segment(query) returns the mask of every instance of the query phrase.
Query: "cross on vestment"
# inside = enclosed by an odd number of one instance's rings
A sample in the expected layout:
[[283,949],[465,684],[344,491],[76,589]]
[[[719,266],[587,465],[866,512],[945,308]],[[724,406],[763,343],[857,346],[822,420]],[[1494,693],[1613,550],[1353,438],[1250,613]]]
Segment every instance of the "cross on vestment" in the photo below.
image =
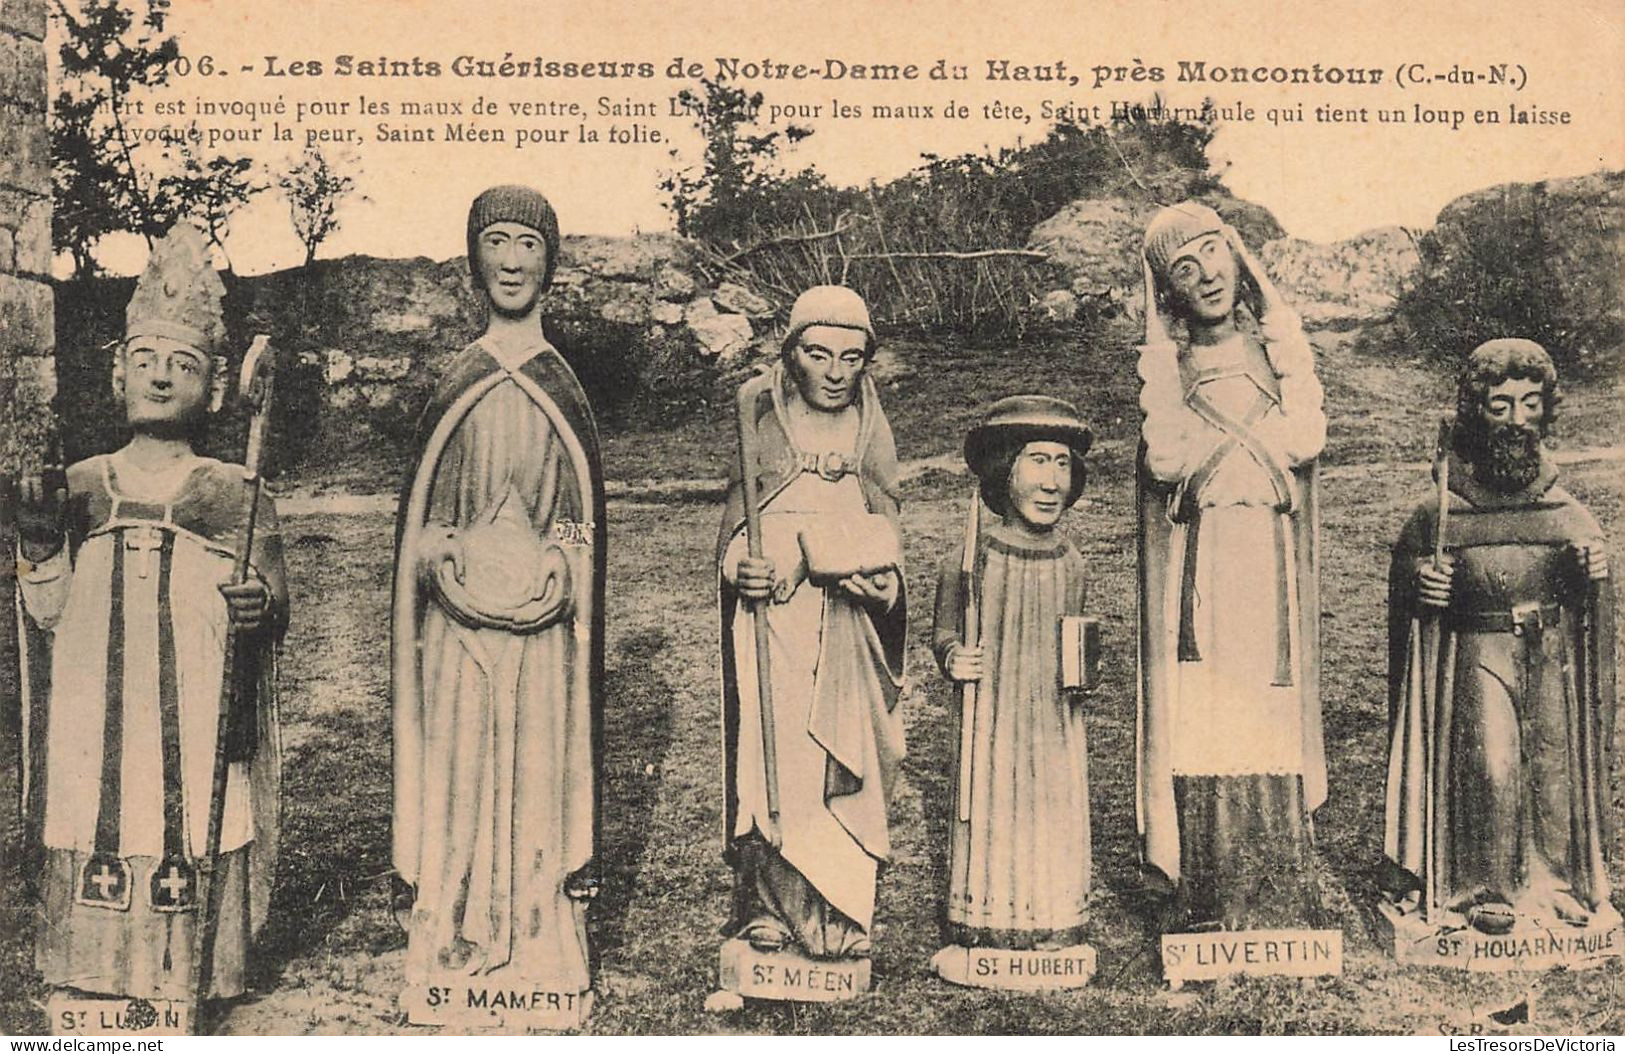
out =
[[169,895],[174,902],[181,903],[182,894],[188,890],[190,883],[190,879],[183,875],[175,864],[171,863],[159,884]]
[[139,553],[140,557],[137,568],[138,577],[145,579],[149,577],[152,567],[152,555],[162,547],[162,533],[154,528],[133,528],[126,532],[125,547],[128,551]]
[[99,872],[91,877],[92,884],[96,885],[103,899],[112,899],[112,890],[120,885],[122,878],[119,874],[114,873],[107,864],[103,863]]

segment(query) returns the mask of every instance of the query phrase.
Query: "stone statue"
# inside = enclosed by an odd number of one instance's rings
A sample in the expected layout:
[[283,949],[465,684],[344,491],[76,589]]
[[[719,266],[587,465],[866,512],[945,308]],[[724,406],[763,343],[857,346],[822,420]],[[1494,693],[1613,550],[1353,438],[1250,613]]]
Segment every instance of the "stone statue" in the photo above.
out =
[[1145,341],[1139,356],[1143,420],[1139,464],[1139,634],[1138,820],[1143,856],[1153,878],[1172,882],[1175,895],[1168,931],[1301,928],[1320,911],[1309,818],[1327,796],[1319,692],[1319,589],[1316,461],[1326,436],[1323,395],[1302,325],[1238,235],[1208,206],[1187,202],[1165,208],[1150,221],[1145,236]]
[[195,1024],[201,999],[243,994],[253,938],[265,921],[277,854],[280,781],[275,656],[289,610],[275,504],[254,485],[258,470],[199,456],[193,444],[227,390],[222,288],[199,232],[183,224],[156,243],[128,307],[125,339],[113,353],[113,390],[122,399],[132,437],[122,449],[73,464],[61,489],[40,476],[24,479],[20,518],[20,590],[27,617],[51,631],[48,663],[35,656],[27,668],[49,675],[29,682],[26,798],[42,801],[43,864],[37,962],[47,984],[69,993],[181,1004]]
[[501,1017],[548,1028],[578,1025],[589,1009],[592,978],[586,919],[594,879],[604,632],[605,516],[597,432],[587,398],[569,366],[543,336],[539,311],[559,256],[556,214],[540,193],[522,186],[498,186],[479,195],[468,214],[468,256],[475,286],[489,304],[488,329],[450,363],[425,413],[399,519],[393,620],[394,772],[393,860],[404,887],[396,899],[408,931],[406,1007],[413,1020],[442,1021],[448,1013],[492,1007],[485,989],[542,993]]
[[[964,984],[1064,987],[1084,985],[1093,971],[1094,951],[1083,944],[1091,881],[1090,809],[1083,697],[1099,640],[1083,619],[1086,579],[1083,558],[1056,525],[1082,493],[1092,433],[1071,404],[1043,395],[1022,395],[999,400],[967,437],[964,456],[980,484],[971,501],[964,544],[944,559],[939,572],[933,646],[944,674],[963,692],[946,914],[949,944],[934,961],[943,977]],[[990,949],[1048,952],[1049,963],[1029,966],[1032,957],[1008,956],[970,963],[970,955]],[[983,503],[999,518],[982,531],[978,522]]]
[[[1604,862],[1613,841],[1613,799],[1608,788],[1615,709],[1613,593],[1600,525],[1557,481],[1557,468],[1543,448],[1559,399],[1556,369],[1543,347],[1526,339],[1496,339],[1477,347],[1461,372],[1454,425],[1445,433],[1435,468],[1436,492],[1414,510],[1394,548],[1390,581],[1390,756],[1386,805],[1386,916],[1395,931],[1395,953],[1404,960],[1464,964],[1473,957],[1524,966],[1567,964],[1622,946]],[[1486,937],[1534,934],[1534,940],[1494,941]],[[1440,932],[1455,934],[1454,943],[1431,939]]]
[[[864,300],[847,287],[825,286],[807,290],[794,304],[779,364],[742,385],[739,396],[741,461],[729,488],[718,549],[722,627],[726,851],[737,877],[731,941],[724,949],[724,989],[741,942],[755,951],[863,963],[862,982],[843,974],[853,996],[866,985],[878,868],[888,857],[887,803],[892,779],[905,749],[898,707],[907,621],[898,517],[898,470],[893,435],[867,370],[874,354],[874,335]],[[809,996],[787,991],[770,993],[790,999]]]

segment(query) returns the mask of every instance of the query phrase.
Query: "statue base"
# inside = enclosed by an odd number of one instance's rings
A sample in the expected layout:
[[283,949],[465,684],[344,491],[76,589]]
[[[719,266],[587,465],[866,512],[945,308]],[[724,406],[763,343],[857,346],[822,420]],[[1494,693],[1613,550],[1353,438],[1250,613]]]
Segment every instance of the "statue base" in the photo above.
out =
[[[871,964],[868,958],[831,960],[807,958],[798,951],[787,949],[770,952],[758,951],[742,939],[735,938],[723,943],[719,958],[719,985],[723,992],[746,998],[803,1002],[838,1002],[857,998],[868,992],[871,981]],[[716,1000],[714,1005],[720,1009],[727,1000]]]
[[1051,950],[1020,950],[949,945],[938,951],[931,961],[932,967],[941,978],[951,983],[970,987],[1007,990],[1051,990],[1081,988],[1089,984],[1096,970],[1096,950],[1087,943]]
[[1461,915],[1449,912],[1443,924],[1427,923],[1415,912],[1404,912],[1399,906],[1385,900],[1378,905],[1378,938],[1397,962],[1406,965],[1432,966],[1476,972],[1505,972],[1518,970],[1581,969],[1598,966],[1625,953],[1625,928],[1617,915],[1595,919],[1583,928],[1563,924],[1548,926],[1522,920],[1508,933],[1499,935],[1484,934],[1467,925]]
[[120,1037],[172,1037],[191,1035],[194,1009],[190,1002],[120,997],[82,995],[54,990],[48,998],[46,1008],[51,1036]]
[[436,979],[435,983],[407,987],[401,995],[400,1004],[410,1024],[416,1025],[513,1030],[524,1029],[562,1031],[581,1028],[590,1016],[594,992],[557,992],[528,986],[517,981],[509,985],[472,982],[467,976],[455,975]]
[[1248,930],[1164,934],[1161,939],[1163,976],[1175,990],[1188,980],[1213,980],[1232,975],[1306,977],[1341,974],[1343,943],[1340,929]]

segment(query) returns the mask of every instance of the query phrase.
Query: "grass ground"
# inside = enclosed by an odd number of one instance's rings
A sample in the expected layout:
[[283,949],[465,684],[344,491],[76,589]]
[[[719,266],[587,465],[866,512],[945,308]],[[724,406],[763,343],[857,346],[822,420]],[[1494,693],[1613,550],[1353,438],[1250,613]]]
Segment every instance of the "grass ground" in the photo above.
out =
[[[1266,978],[1169,992],[1158,976],[1152,901],[1140,887],[1133,819],[1133,394],[1122,346],[1089,350],[1061,340],[1007,352],[905,343],[895,348],[883,392],[905,459],[952,453],[980,405],[1015,390],[1047,390],[1079,400],[1102,436],[1084,503],[1064,523],[1092,567],[1091,605],[1105,623],[1108,680],[1089,708],[1096,901],[1090,937],[1102,967],[1093,987],[1067,994],[1013,995],[952,988],[927,974],[944,876],[952,749],[950,695],[929,663],[927,615],[912,627],[910,686],[903,699],[910,751],[891,816],[895,858],[880,883],[873,992],[844,1006],[755,1005],[725,1018],[705,1014],[731,878],[720,858],[720,754],[710,556],[718,512],[712,502],[627,499],[612,505],[604,846],[607,886],[595,906],[594,941],[602,962],[592,1032],[965,1033],[1427,1033],[1491,1026],[1484,1014],[1533,996],[1533,1032],[1610,1033],[1625,1031],[1625,971],[1618,962],[1594,971],[1469,977],[1395,966],[1374,941],[1372,868],[1380,853],[1385,739],[1384,579],[1387,547],[1412,503],[1427,492],[1426,474],[1400,463],[1423,458],[1450,383],[1421,366],[1327,335],[1320,343],[1334,433],[1323,502],[1325,623],[1324,688],[1331,798],[1316,820],[1329,904],[1346,937],[1343,975],[1306,983]],[[387,912],[390,729],[386,661],[392,526],[384,516],[305,515],[285,524],[296,617],[286,645],[283,717],[288,741],[284,860],[255,995],[230,1008],[219,1029],[245,1034],[412,1032],[395,1009],[405,939]],[[728,446],[719,421],[610,437],[612,477],[720,476]],[[960,531],[964,479],[929,471],[910,483],[904,521],[912,595],[929,596],[931,567]],[[25,926],[0,935],[0,1029],[39,1030],[41,991],[28,980]],[[1571,466],[1565,480],[1607,525],[1614,553],[1620,552],[1625,484],[1616,461]],[[1618,391],[1591,389],[1570,399],[1564,445],[1595,446],[1619,443]]]

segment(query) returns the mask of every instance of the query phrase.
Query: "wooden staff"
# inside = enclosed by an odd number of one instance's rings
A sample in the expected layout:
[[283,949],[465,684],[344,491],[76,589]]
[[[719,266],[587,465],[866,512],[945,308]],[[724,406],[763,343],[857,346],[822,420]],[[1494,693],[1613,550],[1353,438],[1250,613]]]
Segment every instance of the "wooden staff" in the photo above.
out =
[[[219,920],[215,894],[215,869],[220,850],[228,780],[227,740],[236,706],[238,632],[229,626],[224,642],[210,803],[204,855],[197,862],[196,902],[198,906],[189,989],[194,998],[192,1020],[194,1032],[200,1025],[207,984],[210,980]],[[235,556],[231,584],[242,584],[247,581],[263,479],[261,471],[265,442],[269,427],[276,364],[266,335],[258,335],[244,359],[239,387],[244,403],[253,412],[245,455],[244,488],[246,519]]]
[[[1435,793],[1443,743],[1440,726],[1446,703],[1443,695],[1453,691],[1454,640],[1447,642],[1443,639],[1448,632],[1440,610],[1432,615],[1436,623],[1434,656],[1438,659],[1437,669],[1429,669],[1430,678],[1423,682],[1424,691],[1431,689],[1432,698],[1424,708],[1427,757],[1424,769],[1425,826],[1424,841],[1426,847],[1423,919],[1431,922],[1439,906],[1438,870],[1441,856],[1437,848],[1438,808]],[[1432,565],[1435,571],[1444,570],[1444,540],[1449,508],[1449,454],[1451,445],[1452,421],[1447,415],[1440,421],[1434,459],[1434,471],[1436,482],[1436,518],[1433,543]]]
[[[773,829],[768,835],[770,843],[777,848],[781,844],[779,796],[774,715],[772,700],[768,612],[764,600],[753,603],[753,614],[762,751],[767,808]],[[751,559],[762,559],[763,549],[757,480],[757,453],[755,441],[755,422],[751,419],[754,411],[754,386],[748,382],[739,389],[737,404],[737,419],[743,500],[748,552]]]
[[1600,762],[1606,755],[1599,747],[1604,729],[1595,726],[1601,705],[1601,679],[1598,667],[1602,647],[1612,647],[1612,641],[1604,643],[1599,632],[1598,612],[1602,598],[1599,581],[1591,575],[1590,561],[1596,557],[1594,552],[1584,560],[1585,589],[1580,610],[1580,649],[1582,682],[1578,685],[1577,713],[1571,725],[1578,741],[1579,771],[1590,777],[1571,781],[1571,796],[1578,790],[1578,809],[1582,839],[1586,847],[1581,856],[1587,876],[1584,886],[1587,905],[1596,905],[1603,899],[1602,868],[1603,822],[1596,809],[1597,780],[1607,781],[1607,768]]
[[[974,483],[966,520],[961,575],[961,595],[964,601],[962,643],[967,648],[976,648],[980,635],[976,571],[980,513],[980,486]],[[974,727],[979,681],[969,680],[961,683],[961,714],[958,793],[958,815],[961,822],[970,821],[973,778]]]

